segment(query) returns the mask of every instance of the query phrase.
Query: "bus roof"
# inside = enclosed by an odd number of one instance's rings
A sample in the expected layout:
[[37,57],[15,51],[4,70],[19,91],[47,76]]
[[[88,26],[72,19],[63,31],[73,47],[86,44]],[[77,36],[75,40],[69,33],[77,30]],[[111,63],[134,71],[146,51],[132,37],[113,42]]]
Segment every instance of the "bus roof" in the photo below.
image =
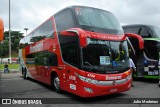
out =
[[72,6],[69,6],[65,8],[64,8],[61,10],[55,13],[54,15],[56,15],[63,11],[67,9],[71,9],[77,7],[90,8],[100,10],[102,10],[110,13],[111,12],[101,9],[88,6],[75,5]]
[[124,28],[133,27],[145,27],[150,26],[152,25],[142,24],[130,24],[129,25],[125,25],[121,26]]
[[30,32],[27,36],[31,34],[32,33],[42,25],[47,21],[56,15],[60,14],[61,12],[67,9],[71,9],[77,7],[91,8],[105,11],[110,13],[110,12],[105,10],[92,7],[86,6],[76,5],[72,5],[74,6],[69,6],[65,8],[64,8],[57,12],[53,15],[52,15],[46,20],[36,28]]

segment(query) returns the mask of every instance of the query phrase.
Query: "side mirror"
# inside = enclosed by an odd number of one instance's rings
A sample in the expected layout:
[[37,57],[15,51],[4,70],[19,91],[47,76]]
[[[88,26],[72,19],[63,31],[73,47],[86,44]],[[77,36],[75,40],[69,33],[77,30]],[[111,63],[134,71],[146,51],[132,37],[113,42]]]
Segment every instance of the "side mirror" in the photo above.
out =
[[139,47],[142,51],[144,48],[144,42],[143,38],[139,35],[130,33],[125,34],[126,37],[129,37],[138,39],[139,45]]
[[87,45],[87,38],[86,34],[82,29],[78,28],[71,28],[60,32],[61,35],[68,36],[78,36],[80,41],[80,46],[82,47],[86,47]]
[[0,17],[0,41],[2,41],[4,37],[4,28],[3,21]]

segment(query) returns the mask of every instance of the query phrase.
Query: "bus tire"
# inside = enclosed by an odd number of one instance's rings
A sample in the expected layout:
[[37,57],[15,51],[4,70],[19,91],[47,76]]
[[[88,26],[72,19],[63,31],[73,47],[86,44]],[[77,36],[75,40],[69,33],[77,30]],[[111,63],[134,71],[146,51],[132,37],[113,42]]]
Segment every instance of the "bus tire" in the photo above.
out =
[[58,76],[59,75],[56,74],[52,75],[51,84],[56,92],[59,93],[61,93],[60,85],[60,81]]
[[158,83],[159,88],[160,87],[160,83]]
[[23,73],[23,79],[28,79],[26,68],[22,69],[24,70]]

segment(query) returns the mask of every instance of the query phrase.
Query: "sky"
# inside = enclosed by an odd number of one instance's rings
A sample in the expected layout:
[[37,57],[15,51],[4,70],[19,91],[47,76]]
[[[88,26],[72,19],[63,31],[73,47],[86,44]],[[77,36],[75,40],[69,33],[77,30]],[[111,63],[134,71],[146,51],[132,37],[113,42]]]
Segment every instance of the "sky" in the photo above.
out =
[[[158,26],[160,27],[160,0],[10,0],[11,2],[11,30],[15,30],[20,31],[25,34],[24,28],[29,28],[28,33],[35,29],[37,27],[51,16],[60,10],[68,6],[77,5],[88,6],[103,9],[112,12],[116,17],[122,25],[135,24],[147,24],[151,25]],[[0,17],[3,18],[5,31],[9,29],[9,0],[0,0]]]

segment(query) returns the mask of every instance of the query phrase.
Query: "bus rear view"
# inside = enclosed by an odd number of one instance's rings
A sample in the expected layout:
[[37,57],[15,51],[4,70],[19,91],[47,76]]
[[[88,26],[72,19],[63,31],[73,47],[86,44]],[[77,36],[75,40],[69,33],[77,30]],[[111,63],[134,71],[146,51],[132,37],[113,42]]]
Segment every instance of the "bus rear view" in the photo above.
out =
[[[41,49],[35,49],[34,54],[48,50],[56,56],[57,60],[57,64],[53,66],[49,65],[40,65],[41,69],[38,69],[39,65],[35,64],[36,62],[33,56],[27,57],[32,59],[32,70],[26,69],[31,78],[33,78],[42,82],[53,86],[57,92],[64,90],[82,97],[89,97],[105,95],[110,94],[117,93],[129,90],[131,86],[131,81],[132,81],[130,68],[129,65],[129,60],[128,49],[127,45],[126,38],[121,27],[119,23],[116,19],[113,14],[107,11],[89,7],[77,6],[73,6],[64,9],[53,16],[48,20],[52,20],[54,35],[54,37],[44,37],[38,42],[33,43],[29,45],[30,47],[23,48],[28,55],[32,54],[32,52],[27,52],[32,45],[35,47],[41,43]],[[43,73],[41,75],[37,76],[39,73]],[[42,70],[45,69],[45,70],[41,72],[38,70]],[[28,68],[31,67],[28,63]],[[43,62],[43,59],[39,61]],[[34,71],[35,73],[29,73]],[[56,60],[55,58],[53,62]],[[24,56],[24,50],[23,53]]]

